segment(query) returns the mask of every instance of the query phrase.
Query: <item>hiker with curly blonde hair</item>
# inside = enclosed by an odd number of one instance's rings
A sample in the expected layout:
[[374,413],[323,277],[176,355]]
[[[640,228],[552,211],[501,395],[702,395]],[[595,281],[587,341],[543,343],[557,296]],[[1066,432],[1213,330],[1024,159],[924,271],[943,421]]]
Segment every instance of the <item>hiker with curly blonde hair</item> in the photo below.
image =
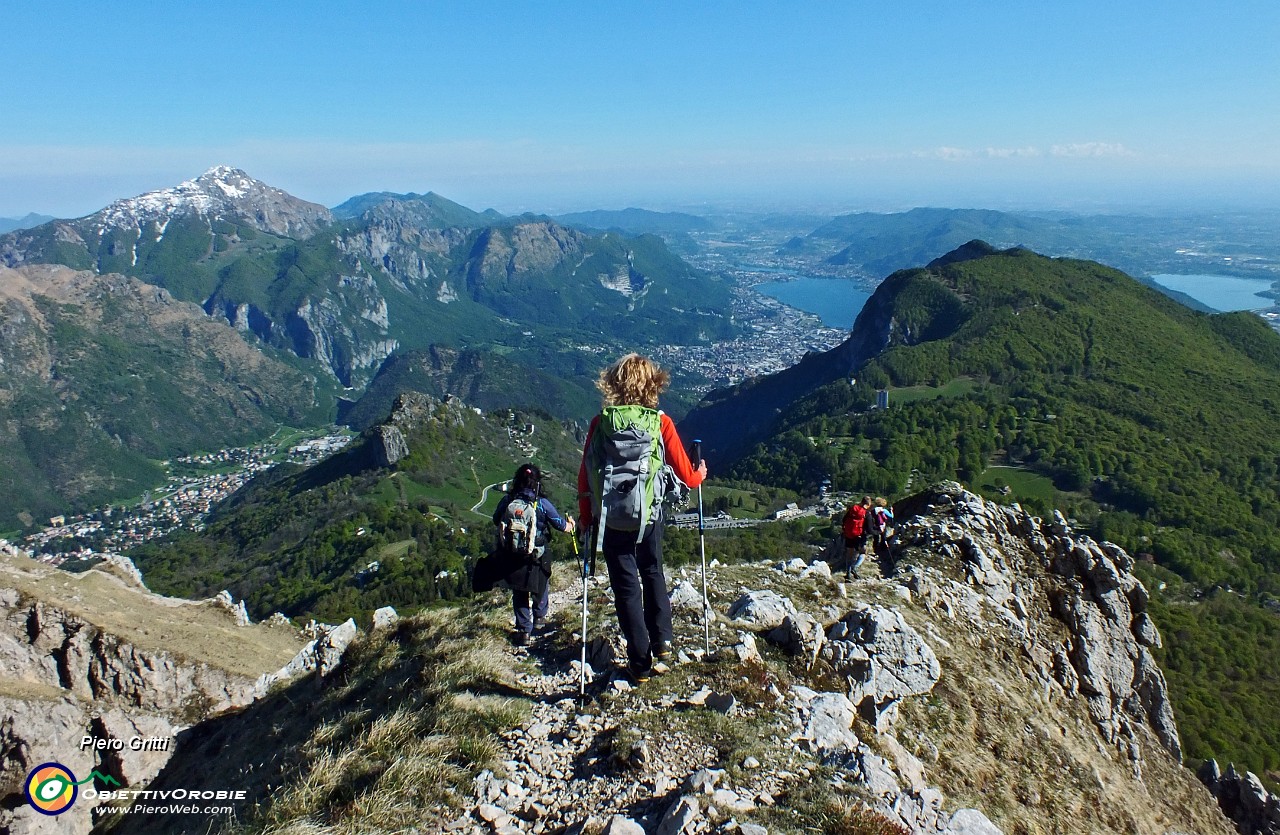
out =
[[651,675],[654,660],[664,660],[671,654],[673,633],[670,597],[662,564],[662,501],[669,474],[690,488],[699,486],[708,474],[705,460],[693,467],[670,417],[657,409],[659,395],[670,383],[670,375],[650,359],[633,353],[621,358],[602,371],[596,384],[603,396],[603,408],[588,429],[578,480],[581,529],[595,528],[596,543],[606,560],[620,626],[627,645],[628,671],[633,680],[644,681]]

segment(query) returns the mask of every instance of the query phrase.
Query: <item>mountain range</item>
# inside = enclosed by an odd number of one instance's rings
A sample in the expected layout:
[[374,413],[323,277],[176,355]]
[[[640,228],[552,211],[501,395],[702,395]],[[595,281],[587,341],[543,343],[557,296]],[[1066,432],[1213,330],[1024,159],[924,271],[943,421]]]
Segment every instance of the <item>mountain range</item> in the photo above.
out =
[[[970,240],[981,239],[1001,248],[1020,246],[1058,257],[1084,258],[1104,263],[1146,282],[1153,273],[1210,273],[1276,279],[1280,272],[1280,241],[1273,213],[1207,216],[1085,215],[1045,212],[1007,212],[977,209],[917,208],[895,213],[862,212],[835,217],[804,236],[795,236],[777,251],[783,256],[876,279],[896,271],[930,262]],[[1205,309],[1198,303],[1178,293],[1178,300],[1197,309]]]
[[[559,419],[589,415],[600,353],[647,339],[710,341],[731,333],[727,285],[682,263],[657,237],[584,231],[544,217],[474,212],[434,194],[364,194],[330,212],[222,167],[178,187],[0,237],[0,370],[6,523],[132,491],[158,476],[155,460],[333,416],[336,386],[350,386],[342,418],[363,432],[347,450],[309,469],[278,467],[221,505],[205,526],[133,552],[156,587],[194,597],[230,589],[254,616],[368,620],[374,607],[459,607],[370,635],[333,680],[291,685],[190,734],[161,785],[178,785],[202,768],[232,781],[254,777],[263,829],[319,814],[402,825],[414,811],[368,812],[368,798],[427,798],[479,827],[524,816],[604,829],[572,816],[597,797],[574,779],[576,795],[537,782],[556,745],[501,749],[515,777],[482,776],[506,730],[585,743],[564,774],[615,768],[646,792],[625,801],[652,831],[700,788],[667,794],[699,756],[771,809],[776,786],[788,787],[778,818],[751,808],[775,828],[811,824],[849,791],[878,812],[878,824],[954,833],[973,803],[1014,832],[1051,820],[1063,832],[1086,816],[1094,831],[1223,831],[1179,762],[1226,756],[1273,784],[1280,775],[1280,618],[1280,338],[1256,317],[1193,312],[1110,267],[971,240],[882,281],[844,343],[781,372],[712,394],[680,424],[740,493],[764,485],[810,496],[824,489],[896,498],[904,536],[871,578],[843,586],[817,563],[775,567],[774,544],[812,558],[832,533],[825,518],[711,538],[714,555],[743,554],[745,567],[718,565],[716,641],[729,649],[714,662],[697,654],[702,600],[685,601],[678,694],[598,682],[601,710],[643,726],[638,732],[557,709],[572,686],[574,576],[558,583],[559,631],[542,640],[538,676],[498,677],[529,658],[496,647],[506,601],[472,601],[466,567],[485,550],[493,490],[526,457],[543,462],[561,509],[570,509],[581,428]],[[33,677],[0,690],[15,715],[35,715],[28,699],[53,703],[82,659],[121,643],[63,617],[0,588],[13,640]],[[805,602],[762,653],[731,596],[761,583]],[[943,659],[925,690],[899,693],[875,635],[910,636],[900,621]],[[437,636],[484,646],[489,663],[468,655],[472,679],[442,685],[446,664]],[[913,245],[906,236],[822,255],[867,265],[867,252],[900,253]],[[591,660],[603,671],[619,642],[597,611]],[[980,212],[927,241],[929,248],[975,227],[996,231],[1005,219]],[[655,766],[641,739],[679,739],[677,762]],[[691,531],[670,532],[672,571],[701,544]],[[814,762],[795,760],[789,702],[796,707]],[[512,800],[533,785],[557,800],[554,813]],[[332,769],[336,776],[317,793],[302,776]],[[531,723],[498,696],[530,698]],[[843,741],[839,759],[822,759],[818,739]],[[253,751],[252,763],[213,756],[222,749]],[[722,692],[697,694],[694,669]],[[99,686],[105,701],[135,691]],[[456,746],[445,730],[477,731]],[[25,807],[10,790],[2,814]],[[725,714],[705,716],[710,695]],[[18,737],[0,722],[0,742]]]
[[[102,416],[130,401],[102,389],[129,390],[141,367],[166,366],[168,349],[142,330],[126,334],[134,359],[112,349],[75,364],[53,349],[54,331],[43,332],[46,380],[61,381],[39,393],[12,352],[36,337],[15,331],[49,317],[26,316],[13,321],[0,379],[5,389],[52,403],[75,402],[90,415],[60,444],[27,444],[4,468],[6,483],[26,485],[0,497],[0,528],[138,492],[160,472],[152,460],[269,434],[268,423],[333,420],[337,388],[348,389],[343,414],[368,425],[383,419],[396,395],[412,386],[444,396],[453,385],[483,407],[542,406],[565,416],[587,417],[594,406],[590,386],[601,356],[648,344],[704,343],[734,335],[729,286],[673,255],[656,236],[582,232],[537,216],[505,218],[492,211],[474,212],[435,194],[376,193],[355,197],[331,211],[255,180],[240,170],[222,165],[175,187],[118,201],[91,215],[0,235],[0,264],[23,272],[24,308],[55,290],[38,286],[55,273],[31,269],[38,264],[58,264],[102,278],[99,290],[78,294],[75,307],[57,307],[58,325],[69,333],[91,332],[112,319],[116,288],[146,286],[140,293],[198,307],[182,309],[225,327],[211,344],[245,345],[258,356],[239,365],[222,383],[194,384],[175,396],[132,402],[139,416],[123,421]],[[14,393],[2,404],[11,444],[49,429],[43,410],[19,408],[24,401]],[[219,431],[169,431],[194,424],[176,414],[183,409],[208,415]],[[141,405],[157,439],[145,441],[119,428],[144,421]],[[255,375],[267,366],[289,376],[289,384],[267,385]],[[255,404],[247,409],[221,391],[229,382]],[[407,372],[425,369],[421,358],[431,358],[433,383]],[[357,403],[376,376],[368,401]]]
[[733,334],[727,287],[672,255],[657,237],[583,233],[539,217],[502,218],[494,212],[476,213],[434,194],[370,194],[351,199],[331,212],[222,166],[173,188],[119,201],[84,219],[53,222],[0,237],[0,262],[11,267],[26,263],[51,263],[134,276],[192,302],[269,345],[313,361],[344,386],[360,388],[394,350],[442,344],[519,353],[531,327],[545,340],[570,339],[584,344],[705,341]]

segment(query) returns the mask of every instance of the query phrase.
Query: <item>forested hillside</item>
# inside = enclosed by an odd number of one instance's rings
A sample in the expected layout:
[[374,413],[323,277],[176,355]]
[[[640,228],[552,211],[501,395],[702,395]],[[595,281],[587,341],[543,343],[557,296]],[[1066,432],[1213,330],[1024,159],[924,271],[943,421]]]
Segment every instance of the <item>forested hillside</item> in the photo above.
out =
[[[1179,637],[1165,647],[1165,665],[1181,704],[1188,753],[1246,761],[1256,770],[1280,768],[1280,673],[1259,653],[1274,645],[1280,584],[1280,338],[1255,317],[1243,314],[1209,316],[1186,309],[1118,272],[1090,262],[1048,259],[1025,250],[986,254],[977,249],[887,278],[869,304],[892,312],[885,348],[840,381],[829,383],[782,410],[770,438],[732,466],[735,476],[812,491],[828,475],[837,489],[897,495],[937,478],[955,477],[1005,501],[1018,501],[1043,514],[1058,506],[1094,533],[1150,560],[1153,582],[1164,584],[1163,628]],[[1234,671],[1235,688],[1205,686],[1211,669]],[[889,409],[872,409],[877,389],[889,389]],[[1184,608],[1205,595],[1215,602]]]
[[86,510],[101,502],[141,493],[163,480],[162,459],[247,443],[269,436],[280,424],[307,425],[323,422],[329,409],[316,406],[332,396],[326,382],[299,370],[287,355],[255,349],[241,334],[153,286],[117,274],[101,275],[59,267],[34,265],[13,270],[0,267],[0,469],[0,531],[28,528],[55,515]]

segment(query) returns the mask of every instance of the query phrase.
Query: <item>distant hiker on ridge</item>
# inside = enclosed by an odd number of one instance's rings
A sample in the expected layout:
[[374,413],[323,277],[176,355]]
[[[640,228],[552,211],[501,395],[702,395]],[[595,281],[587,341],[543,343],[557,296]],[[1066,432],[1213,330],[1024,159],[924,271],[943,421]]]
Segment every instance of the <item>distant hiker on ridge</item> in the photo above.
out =
[[572,534],[576,528],[572,517],[563,518],[551,502],[542,495],[542,472],[533,463],[525,463],[516,470],[507,493],[501,500],[493,516],[494,524],[498,527],[499,547],[518,560],[518,569],[506,579],[512,590],[512,599],[515,621],[515,631],[512,641],[518,646],[524,646],[547,615],[549,604],[550,561],[546,556],[548,527]]
[[844,552],[846,563],[846,576],[858,577],[858,569],[863,563],[865,556],[866,530],[866,520],[871,503],[870,496],[864,496],[860,503],[850,504],[842,519],[842,532],[845,547]]
[[601,414],[591,421],[578,478],[580,519],[584,530],[593,525],[596,544],[606,558],[618,618],[627,646],[628,672],[635,681],[648,680],[654,659],[663,660],[670,655],[673,634],[671,604],[662,564],[662,500],[672,475],[689,487],[698,487],[708,474],[705,460],[694,470],[671,419],[657,408],[659,395],[668,385],[671,377],[651,360],[630,353],[603,370],[596,382],[605,403]]
[[887,557],[891,555],[890,542],[894,534],[894,517],[892,509],[885,498],[877,496],[867,518],[872,538],[872,553],[876,556],[882,549]]

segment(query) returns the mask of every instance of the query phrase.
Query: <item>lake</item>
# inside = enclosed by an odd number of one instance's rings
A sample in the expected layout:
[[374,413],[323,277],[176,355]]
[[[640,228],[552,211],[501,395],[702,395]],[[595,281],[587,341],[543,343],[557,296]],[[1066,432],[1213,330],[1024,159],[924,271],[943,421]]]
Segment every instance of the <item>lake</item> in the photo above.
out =
[[778,300],[790,306],[816,315],[829,327],[849,330],[870,296],[854,282],[846,279],[821,278],[787,273],[788,280],[762,283],[754,286],[755,290]]
[[1257,292],[1270,290],[1273,282],[1267,279],[1255,279],[1216,275],[1152,275],[1152,280],[1169,289],[1184,293],[1214,310],[1222,312],[1248,310],[1271,307],[1277,303],[1275,299],[1256,295]]

